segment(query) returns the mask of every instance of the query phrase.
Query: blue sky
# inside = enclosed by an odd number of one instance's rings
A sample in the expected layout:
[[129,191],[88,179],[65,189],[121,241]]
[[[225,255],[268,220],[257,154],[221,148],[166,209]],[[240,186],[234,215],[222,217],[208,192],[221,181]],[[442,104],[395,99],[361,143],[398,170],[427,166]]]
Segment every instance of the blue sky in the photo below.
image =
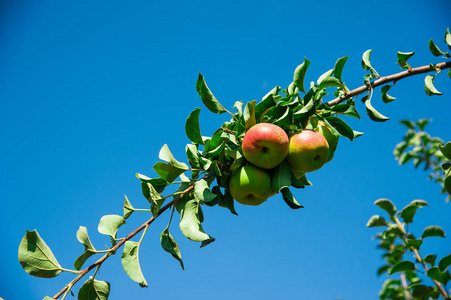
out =
[[[373,48],[371,63],[382,76],[397,72],[396,51],[417,52],[409,61],[413,67],[441,61],[429,53],[427,43],[430,38],[443,47],[444,32],[450,25],[451,2],[443,0],[416,1],[381,1],[366,4],[360,1],[194,1],[186,2],[140,1],[9,1],[1,3],[0,50],[0,175],[2,202],[0,225],[3,241],[1,249],[0,296],[6,300],[37,299],[56,294],[74,275],[64,273],[52,280],[31,277],[23,271],[17,259],[18,246],[26,230],[37,229],[63,267],[72,268],[73,262],[84,250],[75,235],[80,225],[87,227],[91,239],[97,249],[103,249],[109,239],[97,232],[97,224],[104,214],[121,214],[125,193],[135,207],[146,208],[147,202],[142,196],[137,172],[153,177],[152,167],[162,146],[167,143],[177,160],[186,161],[184,150],[189,141],[184,132],[185,118],[197,107],[201,107],[200,122],[203,135],[210,135],[229,117],[214,115],[204,108],[194,88],[200,71],[218,100],[230,110],[236,101],[258,100],[277,84],[284,87],[291,83],[294,69],[307,57],[311,62],[305,82],[314,81],[341,57],[350,56],[342,77],[349,87],[361,86],[364,73],[360,65],[362,53]],[[112,283],[110,299],[334,299],[376,299],[385,277],[377,278],[376,270],[382,263],[373,236],[378,230],[365,228],[367,219],[380,212],[372,203],[382,197],[392,199],[399,209],[415,199],[424,199],[431,205],[418,211],[413,231],[420,234],[427,225],[438,225],[451,232],[449,217],[450,205],[446,205],[437,185],[426,180],[427,174],[410,166],[399,167],[391,153],[405,132],[398,120],[428,118],[434,121],[427,127],[431,135],[450,141],[451,83],[444,73],[434,82],[444,96],[427,98],[424,93],[422,76],[398,82],[390,93],[398,99],[386,106],[376,93],[372,104],[391,119],[384,123],[374,123],[366,116],[363,104],[357,105],[363,120],[346,119],[353,128],[366,134],[352,142],[341,139],[333,161],[308,177],[314,185],[304,190],[295,190],[295,197],[306,208],[291,211],[278,195],[257,208],[237,205],[238,217],[219,207],[205,208],[204,229],[217,240],[205,248],[184,238],[173,221],[171,232],[179,244],[186,271],[159,246],[159,236],[170,216],[163,216],[151,226],[140,249],[141,266],[150,288],[142,289],[123,272],[118,254],[106,261],[96,278]],[[437,252],[440,257],[451,253],[450,237],[425,241],[423,254]],[[148,219],[148,215],[136,213],[118,233],[123,236]]]

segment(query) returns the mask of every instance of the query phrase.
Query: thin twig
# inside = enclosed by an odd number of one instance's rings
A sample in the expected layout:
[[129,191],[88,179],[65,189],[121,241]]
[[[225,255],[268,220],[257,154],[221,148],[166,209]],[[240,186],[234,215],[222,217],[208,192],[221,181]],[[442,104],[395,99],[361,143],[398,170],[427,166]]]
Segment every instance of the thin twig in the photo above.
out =
[[402,271],[400,275],[401,279],[402,285],[404,289],[404,292],[405,298],[411,300],[412,298],[412,297],[408,289],[408,286],[405,273],[403,272]]
[[[401,72],[392,75],[381,77],[374,81],[369,84],[361,86],[357,88],[346,93],[346,94],[336,98],[326,103],[327,105],[332,106],[336,105],[349,99],[353,97],[361,94],[369,90],[390,82],[395,82],[402,79],[412,76],[420,74],[432,72],[437,70],[431,69],[429,65],[428,65],[415,68]],[[434,65],[436,69],[441,70],[451,68],[451,61],[446,62],[438,63]]]
[[[147,227],[158,217],[165,211],[169,208],[174,205],[184,196],[193,190],[194,186],[194,183],[191,185],[175,198],[164,206],[160,208],[156,217],[152,217],[139,227],[129,234],[120,242],[110,249],[110,251],[94,263],[85,269],[74,279],[52,298],[57,299],[70,287],[71,287],[86,275],[90,271],[96,267],[99,267],[107,258],[113,254],[130,239]],[[206,175],[202,178],[206,179],[209,175]]]

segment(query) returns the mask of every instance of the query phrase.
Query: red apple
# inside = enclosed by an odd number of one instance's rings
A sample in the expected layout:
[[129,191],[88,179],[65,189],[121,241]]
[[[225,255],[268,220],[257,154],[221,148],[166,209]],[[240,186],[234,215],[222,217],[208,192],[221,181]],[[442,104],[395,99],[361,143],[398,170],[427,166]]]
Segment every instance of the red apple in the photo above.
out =
[[314,171],[320,169],[327,161],[329,154],[329,146],[325,137],[316,131],[308,129],[304,129],[290,137],[289,152],[287,156],[287,160],[289,163],[291,168],[300,172],[304,172],[305,173]]
[[282,128],[276,125],[268,123],[258,123],[250,128],[245,135],[242,142],[242,148],[244,157],[251,163],[261,168],[268,169],[274,168],[282,162],[288,154],[289,142],[288,136]]

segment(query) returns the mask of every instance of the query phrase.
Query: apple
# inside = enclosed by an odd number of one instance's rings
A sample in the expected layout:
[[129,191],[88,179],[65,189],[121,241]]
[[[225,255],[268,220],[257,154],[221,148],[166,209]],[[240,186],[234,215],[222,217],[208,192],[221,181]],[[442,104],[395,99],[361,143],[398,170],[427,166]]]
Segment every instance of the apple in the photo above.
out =
[[314,171],[320,169],[326,162],[329,156],[329,146],[325,137],[321,134],[313,130],[305,129],[296,133],[290,137],[289,152],[287,156],[287,160],[291,168],[300,172],[304,172],[305,173]]
[[325,163],[327,163],[332,160],[333,157],[338,144],[339,139],[338,135],[334,134],[330,127],[325,123],[321,121],[318,123],[318,127],[314,130],[322,134],[326,139],[328,143],[329,147],[329,154],[328,158]]
[[284,160],[288,153],[289,145],[289,138],[285,131],[279,126],[269,123],[258,123],[250,128],[245,135],[242,142],[242,149],[244,157],[255,166],[266,169],[271,169],[277,166]]
[[271,180],[269,174],[264,170],[253,165],[245,165],[230,176],[229,183],[229,191],[233,198],[238,202],[244,205],[251,205],[256,206],[261,204],[266,201],[271,194],[272,191],[271,186]]

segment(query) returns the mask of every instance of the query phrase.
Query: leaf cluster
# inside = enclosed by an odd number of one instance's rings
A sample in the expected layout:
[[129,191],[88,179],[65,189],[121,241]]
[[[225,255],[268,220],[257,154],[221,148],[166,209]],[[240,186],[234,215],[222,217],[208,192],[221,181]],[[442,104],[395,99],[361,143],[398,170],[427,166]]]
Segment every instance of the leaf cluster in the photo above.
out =
[[[422,234],[418,237],[409,231],[409,224],[413,223],[415,215],[418,209],[429,205],[425,200],[414,200],[402,209],[398,211],[393,202],[388,199],[379,199],[374,203],[388,214],[388,220],[379,215],[372,216],[367,224],[367,227],[382,227],[383,231],[374,237],[378,242],[378,248],[383,250],[382,258],[386,261],[376,272],[380,276],[386,273],[390,276],[384,283],[380,295],[380,299],[437,299],[441,296],[447,297],[446,291],[446,287],[451,279],[449,266],[451,265],[451,254],[437,261],[437,255],[433,254],[429,254],[423,258],[420,254],[420,249],[426,238],[435,237],[445,238],[445,232],[440,226],[429,226],[424,229]],[[425,282],[427,277],[431,283]],[[394,277],[395,273],[399,278]]]
[[431,122],[427,119],[422,119],[415,122],[408,120],[402,120],[401,123],[408,128],[402,142],[397,144],[393,152],[396,160],[398,160],[399,165],[403,165],[412,160],[415,168],[423,166],[424,170],[429,172],[428,180],[433,180],[442,186],[441,193],[448,193],[447,202],[451,199],[451,142],[444,143],[443,140],[437,137],[432,137],[424,129]]

